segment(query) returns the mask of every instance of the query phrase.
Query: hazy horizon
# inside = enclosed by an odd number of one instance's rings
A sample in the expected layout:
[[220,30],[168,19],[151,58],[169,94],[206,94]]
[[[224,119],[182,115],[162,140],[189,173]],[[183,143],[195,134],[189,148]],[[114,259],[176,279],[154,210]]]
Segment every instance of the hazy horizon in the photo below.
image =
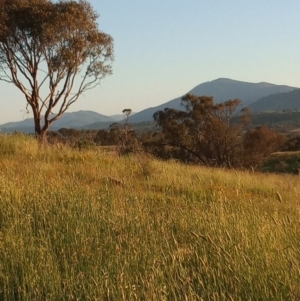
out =
[[[300,21],[298,14],[300,2],[294,0],[282,1],[276,0],[263,2],[256,0],[239,2],[232,0],[219,1],[213,0],[189,0],[185,1],[173,0],[158,1],[132,0],[123,3],[115,0],[89,1],[100,15],[99,28],[113,37],[115,42],[115,60],[113,64],[113,75],[102,80],[101,85],[85,94],[69,111],[90,110],[105,115],[121,114],[123,108],[130,108],[135,112],[164,103],[182,95],[202,83],[221,78],[229,78],[234,80],[257,83],[261,82],[300,87],[300,55],[300,42],[297,36]],[[23,119],[26,106],[25,98],[13,85],[0,81],[0,124]]]

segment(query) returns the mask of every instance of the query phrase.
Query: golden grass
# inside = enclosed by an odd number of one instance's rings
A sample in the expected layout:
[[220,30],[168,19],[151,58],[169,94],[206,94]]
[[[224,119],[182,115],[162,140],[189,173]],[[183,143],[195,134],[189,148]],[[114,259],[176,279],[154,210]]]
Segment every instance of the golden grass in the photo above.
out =
[[0,300],[299,300],[300,258],[300,197],[300,182],[297,176],[264,174],[241,171],[232,171],[184,165],[173,161],[163,162],[141,155],[123,157],[98,149],[80,151],[64,147],[51,147],[42,148],[30,137],[0,136]]

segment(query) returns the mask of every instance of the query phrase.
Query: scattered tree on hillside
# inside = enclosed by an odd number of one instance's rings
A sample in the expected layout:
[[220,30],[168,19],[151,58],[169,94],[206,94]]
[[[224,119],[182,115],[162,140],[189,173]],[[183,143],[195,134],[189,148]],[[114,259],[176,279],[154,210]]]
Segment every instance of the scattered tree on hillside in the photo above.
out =
[[159,111],[154,114],[154,118],[158,125],[161,126],[164,137],[166,143],[172,146],[178,147],[185,152],[186,160],[200,163],[211,166],[224,166],[231,167],[235,165],[236,155],[240,142],[240,138],[246,125],[251,121],[246,110],[241,117],[241,122],[236,124],[232,124],[231,120],[237,108],[241,103],[239,99],[229,100],[220,104],[214,104],[213,97],[201,96],[201,97],[190,94],[188,94],[182,98],[182,104],[186,110],[183,111],[167,108],[163,111]]
[[[251,122],[251,117],[250,112],[247,108],[243,109],[239,115],[239,122],[236,118],[233,123],[233,117],[241,101],[237,99],[227,101],[223,103],[215,104],[213,97],[201,96],[197,96],[188,94],[182,98],[183,111],[167,108],[162,111],[157,111],[154,115],[154,119],[161,128],[161,132],[158,139],[153,143],[155,152],[159,153],[157,146],[159,141],[161,149],[163,146],[167,151],[162,152],[166,157],[170,151],[178,158],[184,161],[198,163],[209,166],[215,166],[231,168],[234,167],[248,167],[259,164],[269,154],[277,150],[284,140],[282,136],[266,128],[262,128],[249,131],[245,134],[247,125]],[[147,142],[148,149],[151,143]]]
[[125,109],[121,112],[125,114],[125,120],[123,128],[121,131],[120,135],[121,149],[123,153],[126,153],[128,151],[130,143],[131,142],[129,138],[130,127],[129,120],[130,115],[132,112],[132,110],[130,109]]
[[272,153],[276,151],[282,146],[283,146],[287,139],[284,135],[279,134],[272,130],[264,126],[249,130],[244,136],[243,141],[243,165],[246,167],[254,167],[257,165],[262,164],[264,159]]
[[300,149],[300,137],[298,136],[294,137],[293,137],[286,141],[282,148],[283,151],[299,151]]
[[117,146],[119,142],[119,136],[118,132],[115,128],[111,128],[108,130],[104,129],[100,129],[97,133],[96,137],[95,137],[94,141],[97,145],[106,146]]
[[124,123],[115,123],[111,124],[108,130],[99,130],[96,136],[94,141],[99,145],[105,146],[112,145],[116,146],[120,155],[124,155],[130,153],[139,151],[139,140],[137,134],[131,126],[129,122],[129,118],[132,111],[131,109],[125,109],[122,111],[125,115]]
[[123,126],[115,126],[116,130],[118,131],[118,135],[119,143],[118,151],[120,155],[124,155],[138,151],[139,147],[139,144],[137,134],[132,128],[130,122],[129,124],[129,119],[132,112],[132,110],[130,109],[125,109],[121,112],[126,115],[125,116],[124,122]]
[[58,1],[44,0],[9,0],[0,9],[0,80],[14,84],[25,96],[27,105],[33,112],[36,136],[43,142],[46,138],[46,134],[51,124],[62,116],[65,111],[86,91],[95,87],[104,76],[112,73],[111,64],[113,57],[113,38],[98,29],[97,21],[98,15],[87,1],[62,0]]

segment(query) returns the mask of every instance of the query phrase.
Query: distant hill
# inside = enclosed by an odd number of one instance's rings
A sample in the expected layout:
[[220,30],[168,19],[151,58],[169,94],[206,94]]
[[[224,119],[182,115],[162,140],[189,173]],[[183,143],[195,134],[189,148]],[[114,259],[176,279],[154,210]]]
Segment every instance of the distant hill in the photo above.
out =
[[124,120],[125,116],[124,114],[118,114],[109,116],[110,117],[116,121],[120,121]]
[[112,122],[97,122],[89,124],[88,124],[79,128],[79,129],[92,130],[96,130],[105,129],[109,128],[110,125],[116,122],[119,123],[123,120],[119,121],[121,120],[116,120]]
[[[293,91],[298,88],[282,85],[278,85],[266,83],[251,83],[233,80],[224,78],[221,78],[210,82],[206,82],[199,85],[186,93],[191,93],[200,96],[206,95],[207,96],[213,96],[216,103],[224,102],[226,100],[238,98],[242,100],[243,106],[248,106],[263,97],[273,94]],[[131,117],[131,122],[141,122],[153,120],[153,115],[156,111],[161,110],[167,107],[178,109],[183,109],[180,105],[182,96],[172,100],[156,107],[146,109],[138,113]]]
[[296,90],[290,92],[282,93],[275,94],[264,97],[251,104],[249,107],[255,112],[277,111],[290,110],[300,110],[300,89],[296,89]]
[[[114,119],[116,121],[123,121],[125,118],[125,114],[118,114],[114,115],[108,116]],[[135,113],[136,112],[131,112],[130,116],[133,116]]]
[[[228,100],[238,98],[242,100],[244,106],[251,106],[254,111],[258,111],[271,106],[273,110],[290,110],[300,108],[299,103],[296,107],[297,100],[300,96],[300,89],[282,85],[277,85],[266,83],[250,83],[222,78],[209,82],[203,83],[188,92],[200,96],[205,95],[214,97],[216,104]],[[91,111],[80,111],[76,112],[67,112],[49,128],[52,132],[62,128],[87,129],[101,129],[109,127],[109,125],[115,122],[122,122],[124,119],[124,115],[118,114],[119,115],[107,116]],[[153,114],[158,110],[162,110],[167,107],[181,109],[181,96],[168,102],[156,107],[146,109],[138,113],[132,114],[130,118],[130,123],[141,123],[153,121]],[[11,122],[0,125],[0,132],[9,132],[18,131],[28,133],[34,133],[34,123],[32,118],[17,122]]]
[[[107,116],[91,111],[80,111],[76,112],[66,112],[60,119],[53,123],[49,130],[55,131],[61,128],[81,128],[89,124],[98,122],[108,124],[114,123],[119,120],[114,119],[111,117]],[[0,125],[1,132],[9,132],[18,131],[28,133],[34,133],[34,122],[32,118],[27,119],[22,121],[16,122],[11,122]]]

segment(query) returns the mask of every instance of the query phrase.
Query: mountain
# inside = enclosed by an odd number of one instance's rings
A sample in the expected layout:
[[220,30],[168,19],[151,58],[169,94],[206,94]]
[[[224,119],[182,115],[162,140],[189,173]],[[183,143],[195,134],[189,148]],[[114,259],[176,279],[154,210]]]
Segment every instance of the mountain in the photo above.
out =
[[[125,114],[118,114],[114,115],[108,116],[114,119],[116,121],[121,121],[125,120]],[[133,116],[135,113],[136,112],[131,112],[130,116]]]
[[[208,82],[203,83],[197,86],[193,89],[188,92],[196,95],[201,96],[205,95],[214,97],[216,103],[224,102],[224,101],[237,98],[242,99],[243,107],[248,106],[263,97],[273,94],[293,91],[298,88],[288,86],[271,84],[262,82],[263,83],[251,83],[233,80],[224,78],[221,78],[216,80]],[[172,100],[156,107],[146,109],[136,114],[130,118],[130,122],[134,123],[148,121],[153,120],[153,115],[156,111],[161,110],[167,107],[172,108],[178,109],[182,109],[181,104],[181,97]]]
[[109,128],[111,124],[116,123],[114,122],[120,123],[120,121],[118,120],[111,122],[96,122],[80,127],[80,129],[89,130],[96,130],[105,129]]
[[[63,128],[80,128],[93,123],[99,122],[109,124],[116,122],[117,120],[111,117],[107,116],[91,111],[79,111],[77,112],[67,112],[58,120],[54,122],[50,129],[50,130],[54,131]],[[33,118],[29,118],[23,121],[15,122],[11,122],[0,125],[0,132],[10,132],[17,131],[29,133],[34,133],[34,123]]]
[[249,107],[255,112],[277,111],[290,110],[300,110],[300,89],[296,89],[296,90],[290,92],[282,93],[275,94],[264,97],[251,104]]
[[125,119],[125,114],[118,114],[109,116],[110,117],[116,121],[121,121]]
[[[253,111],[272,110],[291,110],[300,108],[300,104],[297,105],[297,99],[300,99],[300,89],[293,87],[263,83],[250,83],[223,78],[200,84],[188,92],[200,96],[205,95],[214,97],[216,104],[228,100],[238,98],[242,100],[244,106],[251,106]],[[119,115],[107,116],[91,111],[80,111],[76,112],[67,112],[57,121],[49,129],[55,131],[61,128],[90,129],[96,129],[107,128],[111,124],[115,122],[122,122],[124,119],[124,115]],[[137,123],[153,121],[153,115],[156,111],[161,110],[167,107],[179,109],[182,109],[181,102],[181,97],[179,97],[156,107],[146,109],[138,113],[131,114],[130,119],[130,123]],[[0,125],[0,132],[10,132],[17,131],[29,133],[34,133],[34,123],[32,118],[17,122],[11,122]]]

